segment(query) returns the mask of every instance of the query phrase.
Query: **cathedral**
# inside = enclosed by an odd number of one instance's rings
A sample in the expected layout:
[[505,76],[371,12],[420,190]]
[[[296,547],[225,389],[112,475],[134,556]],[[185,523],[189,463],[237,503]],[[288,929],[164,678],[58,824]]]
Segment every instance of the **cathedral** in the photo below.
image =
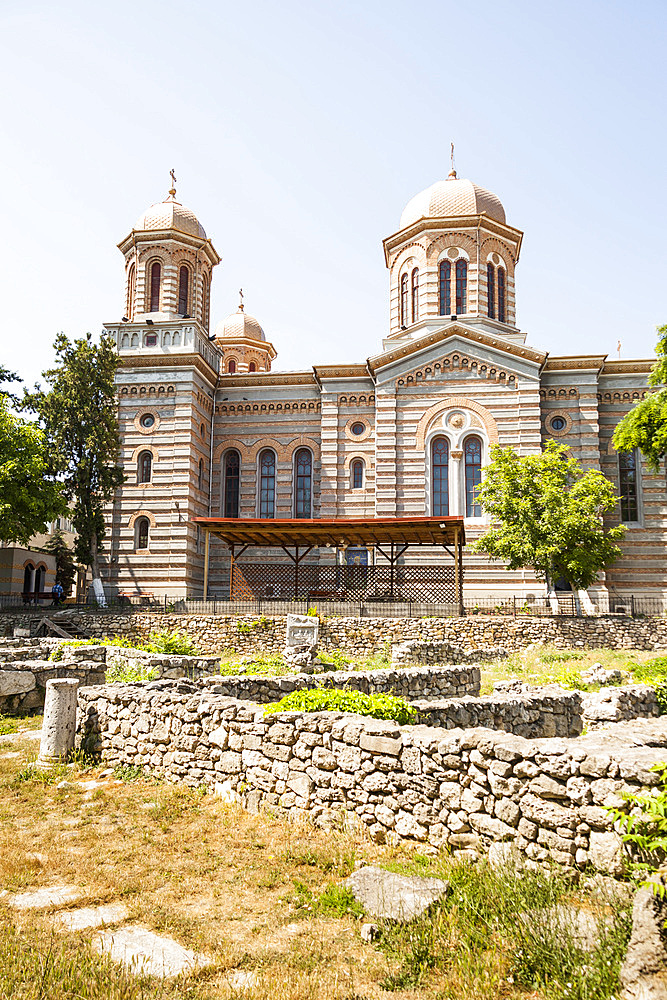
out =
[[[196,216],[179,202],[173,185],[166,200],[147,209],[119,245],[125,260],[125,304],[122,319],[105,325],[118,349],[117,388],[125,481],[108,508],[103,577],[111,595],[198,598],[205,588],[202,518],[298,519],[461,518],[469,546],[489,524],[474,495],[493,445],[512,446],[522,455],[536,453],[549,438],[565,444],[585,468],[600,469],[614,484],[620,499],[614,521],[627,525],[622,555],[591,590],[591,595],[667,597],[664,575],[667,516],[666,474],[652,475],[639,453],[617,453],[611,441],[615,425],[646,392],[652,360],[615,360],[603,355],[558,356],[531,347],[516,323],[516,274],[524,233],[509,224],[498,196],[453,172],[414,197],[405,205],[396,231],[382,242],[389,279],[389,323],[368,357],[299,371],[271,372],[279,349],[241,301],[236,311],[213,327],[210,317],[211,282],[220,257]],[[250,548],[243,553],[245,590],[237,588],[227,545],[212,537],[206,569],[209,596],[280,596],[287,592],[261,583],[260,567],[285,565],[287,557],[279,548]],[[530,570],[516,570],[463,550],[464,596],[531,599],[546,592]],[[347,545],[314,547],[305,560],[310,567],[358,566],[364,573],[383,559],[374,546]],[[428,548],[405,553],[398,566],[436,563]]]

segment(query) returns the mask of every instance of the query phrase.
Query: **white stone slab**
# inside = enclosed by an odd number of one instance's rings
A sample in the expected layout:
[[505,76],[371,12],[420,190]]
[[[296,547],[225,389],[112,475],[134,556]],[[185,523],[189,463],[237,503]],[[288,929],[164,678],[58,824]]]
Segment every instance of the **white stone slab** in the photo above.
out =
[[36,687],[36,682],[34,674],[28,670],[0,670],[0,697],[10,697],[19,694],[27,693]]
[[227,980],[232,990],[239,991],[243,991],[256,985],[257,979],[257,975],[255,971],[233,970],[227,974]]
[[392,873],[375,866],[364,866],[343,881],[343,885],[350,888],[356,900],[360,902],[369,915],[405,922],[420,916],[435,902],[444,896],[448,888],[447,882],[436,878],[403,875]]
[[70,886],[55,885],[36,890],[13,895],[8,900],[9,904],[16,909],[22,910],[35,909],[45,909],[51,907],[62,907],[80,898],[81,893],[77,888]]
[[317,617],[292,614],[287,614],[286,639],[286,646],[311,645],[317,645],[319,630],[319,621]]
[[112,931],[100,931],[93,943],[96,950],[101,953],[108,953],[112,960],[127,965],[134,972],[168,978],[210,964],[210,959],[185,948],[172,939],[158,935],[143,927],[135,925]]
[[96,907],[89,907],[61,912],[56,915],[56,922],[66,930],[73,931],[100,927],[120,923],[127,919],[128,913],[127,907],[121,903],[113,903]]

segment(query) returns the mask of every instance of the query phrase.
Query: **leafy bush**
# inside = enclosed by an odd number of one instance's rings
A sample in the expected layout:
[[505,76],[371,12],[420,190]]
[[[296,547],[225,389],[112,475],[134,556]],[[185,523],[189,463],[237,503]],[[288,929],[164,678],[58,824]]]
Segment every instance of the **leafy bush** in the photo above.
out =
[[641,682],[650,683],[654,683],[667,682],[667,657],[663,656],[648,661],[644,663],[633,664],[631,668],[635,679]]
[[117,635],[112,637],[107,636],[100,638],[92,638],[69,640],[63,642],[55,649],[50,653],[49,661],[58,661],[62,660],[65,647],[73,647],[98,646],[102,645],[126,648],[134,648],[139,649],[144,648],[135,640],[133,640],[126,636]]
[[308,616],[313,617],[317,617],[318,615],[317,606],[313,606],[309,608],[308,607],[306,614]]
[[161,630],[150,634],[149,639],[143,646],[137,647],[149,652],[164,654],[184,655],[195,656],[201,655],[200,649],[189,639],[185,633],[177,631],[169,632],[165,630]]
[[[632,846],[635,859],[630,862],[634,871],[653,872],[662,864],[667,856],[667,762],[658,762],[650,768],[658,774],[660,785],[641,795],[636,795],[627,793],[623,795],[633,812],[628,812],[611,807],[605,807],[610,814],[623,831],[622,838],[624,843]],[[651,883],[651,887],[664,890],[664,887]]]
[[265,706],[265,713],[272,713],[286,711],[317,712],[322,711],[338,711],[373,717],[377,719],[392,720],[402,725],[416,723],[418,713],[404,700],[388,694],[376,694],[368,695],[358,691],[350,690],[315,688],[317,689],[294,691],[279,701]]
[[569,690],[575,690],[586,691],[590,690],[590,685],[583,680],[580,671],[571,668],[561,671],[557,678],[557,683]]
[[229,662],[221,660],[219,670],[222,676],[252,675],[281,676],[289,672],[284,660],[277,654],[261,654],[248,661],[242,662],[236,661]]

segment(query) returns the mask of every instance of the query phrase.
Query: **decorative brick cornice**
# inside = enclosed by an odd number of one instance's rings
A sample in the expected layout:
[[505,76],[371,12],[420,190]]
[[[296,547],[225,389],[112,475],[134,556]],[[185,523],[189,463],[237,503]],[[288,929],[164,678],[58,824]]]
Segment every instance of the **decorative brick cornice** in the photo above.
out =
[[397,391],[404,386],[415,385],[424,382],[438,381],[443,382],[448,376],[463,372],[483,380],[490,380],[507,386],[511,388],[517,388],[516,375],[474,358],[471,359],[464,355],[454,352],[448,356],[414,371],[403,375],[395,383]]
[[246,401],[240,402],[227,402],[216,405],[215,414],[243,414],[255,412],[287,412],[304,411],[314,413],[319,411],[322,405],[316,400],[290,400],[277,402],[273,401],[263,402]]
[[351,378],[370,378],[365,364],[351,364],[343,366],[332,366],[322,365],[314,366],[313,370],[319,379],[324,380],[328,379]]
[[543,352],[520,345],[513,344],[508,341],[481,333],[457,322],[453,322],[440,329],[393,350],[370,358],[368,364],[372,371],[376,372],[425,348],[455,336],[487,347],[491,347],[503,353],[540,364],[548,356]]
[[338,395],[338,406],[373,406],[375,402],[375,394],[373,393],[367,394],[362,393],[358,395],[354,394],[344,395]]
[[592,355],[590,356],[569,356],[555,357],[549,356],[546,361],[543,370],[544,372],[555,371],[584,370],[591,370],[600,372],[605,364],[606,355]]
[[631,360],[605,360],[601,375],[630,374],[634,373],[641,374],[647,374],[651,372],[656,362],[655,359],[635,359]]
[[179,354],[144,356],[137,356],[121,358],[118,368],[119,373],[126,369],[149,368],[169,368],[190,367],[195,368],[206,378],[215,382],[217,378],[217,373],[205,360],[201,355],[193,352],[189,354]]
[[238,388],[251,389],[260,386],[305,385],[317,385],[313,370],[302,372],[272,373],[261,374],[257,373],[247,373],[221,376],[224,381],[225,388]]
[[541,400],[548,401],[567,401],[568,398],[575,399],[579,398],[579,389],[572,387],[568,389],[564,388],[556,389],[540,389],[539,394]]

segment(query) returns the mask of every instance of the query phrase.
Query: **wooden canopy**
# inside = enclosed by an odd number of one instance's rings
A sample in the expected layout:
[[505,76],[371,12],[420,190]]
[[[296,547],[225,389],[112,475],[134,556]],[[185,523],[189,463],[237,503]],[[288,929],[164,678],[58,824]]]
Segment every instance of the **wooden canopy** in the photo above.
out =
[[391,588],[393,592],[393,569],[399,557],[411,546],[442,546],[454,559],[457,600],[462,605],[462,547],[465,542],[464,520],[460,516],[436,517],[300,519],[226,518],[197,517],[192,519],[205,533],[204,597],[208,594],[210,535],[216,536],[228,545],[233,561],[250,547],[281,548],[295,564],[295,592],[297,587],[299,563],[315,547],[373,546],[389,561],[392,570]]

